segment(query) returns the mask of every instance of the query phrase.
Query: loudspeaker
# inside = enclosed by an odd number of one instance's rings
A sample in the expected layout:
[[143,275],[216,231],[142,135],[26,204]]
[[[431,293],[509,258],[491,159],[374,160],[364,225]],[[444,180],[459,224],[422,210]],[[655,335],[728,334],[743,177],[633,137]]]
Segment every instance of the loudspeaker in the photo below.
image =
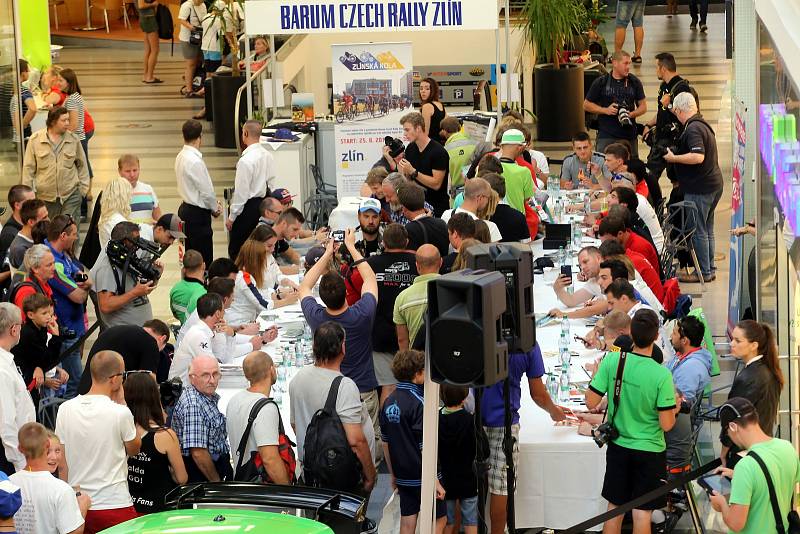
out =
[[505,338],[510,352],[529,352],[535,344],[535,322],[533,296],[533,261],[532,252],[529,245],[517,243],[475,245],[467,249],[466,266],[470,269],[500,272],[504,277],[506,296],[506,310],[502,317],[501,335]]
[[493,272],[476,274],[463,271],[459,271],[436,278],[428,283],[428,315],[431,374],[433,382],[478,387],[493,385],[508,375],[508,346],[500,331],[500,319],[506,308],[506,297],[505,280],[501,273]]

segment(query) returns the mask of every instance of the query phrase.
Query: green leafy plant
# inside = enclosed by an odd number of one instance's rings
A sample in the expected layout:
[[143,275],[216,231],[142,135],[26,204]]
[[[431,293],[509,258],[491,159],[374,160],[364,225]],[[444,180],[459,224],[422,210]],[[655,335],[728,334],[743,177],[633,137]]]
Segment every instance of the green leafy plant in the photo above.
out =
[[535,51],[537,63],[552,63],[556,69],[561,67],[563,51],[574,36],[581,34],[587,17],[587,12],[582,0],[527,0],[521,11],[521,27],[524,33],[524,38]]
[[229,34],[233,37],[228,40],[233,58],[231,67],[233,76],[238,76],[240,72],[238,59],[239,55],[238,35],[240,34],[243,26],[244,0],[214,0],[209,8],[207,17],[211,18],[210,27],[213,27],[218,21],[220,29],[219,40],[220,51],[223,51],[226,39]]
[[608,6],[599,0],[584,0],[584,6],[587,14],[588,24],[586,29],[594,30],[601,24],[612,19],[607,10]]

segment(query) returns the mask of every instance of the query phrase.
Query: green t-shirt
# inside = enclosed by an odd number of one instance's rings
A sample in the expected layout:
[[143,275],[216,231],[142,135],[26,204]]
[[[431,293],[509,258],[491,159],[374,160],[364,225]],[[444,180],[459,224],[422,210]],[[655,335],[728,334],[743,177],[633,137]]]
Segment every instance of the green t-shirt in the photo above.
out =
[[172,314],[182,324],[185,322],[188,316],[195,309],[198,298],[207,292],[205,287],[199,281],[186,280],[182,280],[174,285],[170,292],[170,306]]
[[[739,461],[735,467],[729,503],[749,506],[748,517],[744,528],[736,534],[759,534],[776,531],[775,522],[766,481],[762,470],[754,459],[746,456]],[[788,529],[787,515],[790,509],[795,484],[800,482],[800,462],[793,446],[790,442],[780,439],[775,438],[753,445],[750,450],[755,451],[766,465],[771,477],[779,503],[781,516],[784,520],[784,527]]]
[[464,184],[464,168],[469,167],[476,144],[464,131],[453,134],[447,141],[444,147],[449,156],[449,174],[451,187],[457,187]]
[[527,168],[516,164],[503,161],[502,165],[506,188],[506,199],[507,203],[522,213],[525,214],[525,200],[533,196],[534,191],[533,182],[530,170]]
[[437,273],[418,275],[412,285],[400,292],[395,301],[393,312],[393,320],[395,324],[406,325],[409,332],[409,346],[413,345],[417,333],[424,323],[424,319],[427,309],[427,299],[428,293],[427,284],[429,280],[436,278],[441,275]]
[[660,452],[666,449],[664,433],[659,424],[659,411],[663,410],[674,409],[676,405],[672,375],[668,369],[654,361],[651,357],[628,353],[624,370],[620,398],[620,407],[618,413],[613,398],[613,393],[620,352],[611,352],[603,360],[589,387],[599,395],[608,394],[608,414],[614,416],[614,425],[621,436],[614,442],[620,446],[641,451]]

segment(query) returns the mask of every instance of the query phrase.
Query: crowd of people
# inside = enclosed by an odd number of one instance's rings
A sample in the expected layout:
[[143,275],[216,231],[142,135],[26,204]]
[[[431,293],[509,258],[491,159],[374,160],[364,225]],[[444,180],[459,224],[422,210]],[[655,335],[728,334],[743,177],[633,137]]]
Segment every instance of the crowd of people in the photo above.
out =
[[[406,143],[390,137],[363,186],[356,227],[337,235],[324,228],[309,228],[290,191],[281,187],[273,156],[260,143],[262,123],[250,120],[242,126],[243,152],[236,167],[234,194],[224,224],[229,233],[227,256],[215,257],[212,220],[225,212],[202,153],[203,127],[196,119],[185,121],[174,168],[181,204],[176,213],[162,213],[156,190],[141,179],[138,155],[120,155],[117,174],[101,190],[78,255],[82,200],[92,200],[88,145],[93,129],[74,71],[48,70],[48,125],[28,138],[21,183],[8,190],[9,217],[0,234],[4,299],[0,309],[0,471],[10,474],[12,507],[0,509],[0,527],[15,523],[20,532],[97,532],[139,515],[164,510],[166,493],[185,482],[255,479],[274,484],[303,483],[370,496],[383,461],[399,495],[402,534],[414,533],[421,506],[423,390],[428,283],[443,275],[467,268],[467,249],[479,243],[531,243],[558,217],[545,200],[551,169],[518,113],[506,113],[489,143],[471,139],[440,101],[435,79],[420,83],[421,108],[400,118]],[[572,291],[573,277],[561,274],[551,286],[563,307],[548,311],[553,318],[602,317],[583,341],[605,355],[592,366],[583,424],[594,434],[605,413],[618,432],[609,438],[603,495],[612,509],[661,485],[666,476],[685,472],[691,463],[686,411],[701,400],[713,373],[706,326],[696,315],[676,312],[682,284],[715,280],[713,223],[723,186],[714,133],[699,113],[696,93],[679,74],[671,53],[655,56],[660,86],[656,116],[643,127],[652,151],[641,161],[636,119],[648,110],[643,85],[629,70],[642,51],[638,35],[636,56],[619,49],[612,57],[612,69],[589,88],[583,108],[597,116],[598,136],[575,132],[571,153],[561,164],[560,189],[589,189],[583,200],[564,207],[569,212],[583,212],[583,233],[602,242],[578,251],[580,289]],[[770,518],[759,462],[765,462],[788,512],[791,486],[800,480],[797,458],[782,441],[771,437],[783,383],[774,336],[768,325],[745,320],[734,329],[731,351],[744,365],[720,411],[723,473],[734,480],[729,501],[715,495],[711,500],[732,530],[754,532]],[[472,471],[479,431],[488,442],[489,523],[493,534],[506,530],[508,485],[503,384],[485,388],[477,426],[468,387],[441,387],[439,470],[436,486],[437,532],[477,532],[483,505],[477,500],[480,475]],[[272,391],[277,379],[276,364],[265,347],[279,336],[277,327],[261,328],[261,312],[298,304],[313,335],[313,364],[301,368],[289,383],[289,420],[297,446],[293,449]],[[567,416],[547,390],[542,349],[536,344],[528,351],[509,354],[509,387],[514,464],[518,463],[523,374],[530,398],[556,422]],[[662,229],[663,202],[658,178],[665,171],[674,186],[666,204],[686,201],[695,205],[697,225],[692,239],[700,270],[666,277],[665,251],[674,237]],[[153,315],[150,299],[164,268],[158,257],[177,239],[184,240],[180,280],[168,293],[175,329]],[[206,14],[203,2],[189,0],[180,7],[187,85],[200,57],[190,35]],[[249,386],[231,398],[224,413],[219,406],[220,365],[240,360]],[[632,513],[636,531],[648,532],[652,513],[666,504],[658,498]],[[95,327],[89,325],[88,302],[93,302],[101,333],[87,352],[83,345]],[[142,28],[149,36],[151,3],[139,0]],[[158,83],[148,58],[143,83]],[[607,532],[620,532],[622,516],[606,523]],[[614,385],[621,367],[626,375],[621,395]],[[205,61],[218,61],[220,52],[204,50]],[[336,450],[339,462],[322,461]]]

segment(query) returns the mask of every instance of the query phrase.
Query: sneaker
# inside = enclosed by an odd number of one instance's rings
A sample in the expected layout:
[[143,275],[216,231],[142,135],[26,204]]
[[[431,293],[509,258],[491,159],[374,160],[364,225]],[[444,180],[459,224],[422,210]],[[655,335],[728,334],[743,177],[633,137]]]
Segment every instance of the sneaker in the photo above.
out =
[[[697,272],[690,273],[679,273],[677,277],[680,283],[700,283],[700,278]],[[705,282],[705,277],[704,280]]]
[[707,32],[708,28],[706,24],[705,23],[701,23],[703,24],[700,24],[700,32],[705,33]]
[[690,29],[695,29],[697,26],[698,22],[696,19],[692,19],[690,25]]

